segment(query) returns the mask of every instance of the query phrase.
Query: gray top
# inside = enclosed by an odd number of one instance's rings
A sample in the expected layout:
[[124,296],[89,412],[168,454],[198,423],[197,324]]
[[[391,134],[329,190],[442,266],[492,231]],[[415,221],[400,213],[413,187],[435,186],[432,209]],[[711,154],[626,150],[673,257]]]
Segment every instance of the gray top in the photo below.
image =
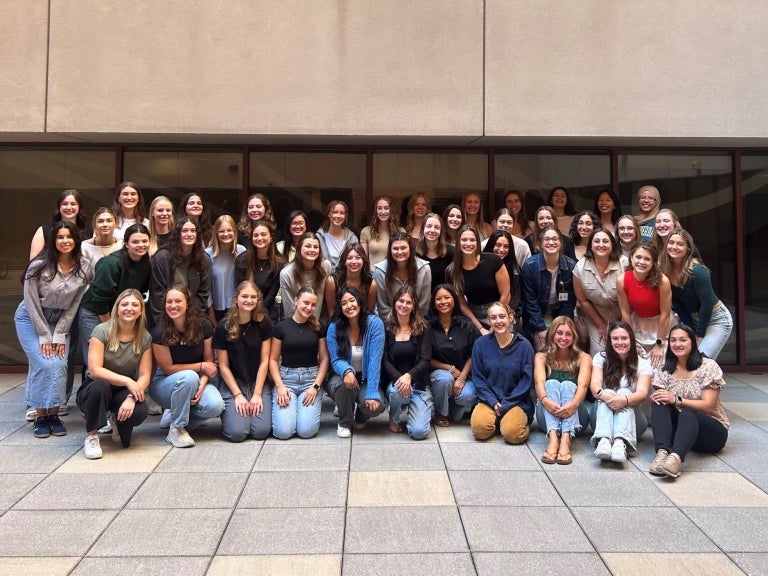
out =
[[205,248],[205,251],[211,259],[211,293],[209,299],[209,305],[212,305],[214,310],[226,310],[230,308],[235,289],[235,257],[240,254],[246,251],[245,247],[237,243],[236,250],[236,254],[220,251],[218,255],[214,257],[212,247]]

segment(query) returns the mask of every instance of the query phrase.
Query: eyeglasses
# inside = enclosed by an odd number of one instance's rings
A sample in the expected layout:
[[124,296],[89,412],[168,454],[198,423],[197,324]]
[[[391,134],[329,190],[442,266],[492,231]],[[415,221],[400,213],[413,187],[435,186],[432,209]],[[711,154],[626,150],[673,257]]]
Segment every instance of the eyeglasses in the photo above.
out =
[[560,242],[560,239],[556,237],[546,237],[542,239],[542,244],[556,244]]

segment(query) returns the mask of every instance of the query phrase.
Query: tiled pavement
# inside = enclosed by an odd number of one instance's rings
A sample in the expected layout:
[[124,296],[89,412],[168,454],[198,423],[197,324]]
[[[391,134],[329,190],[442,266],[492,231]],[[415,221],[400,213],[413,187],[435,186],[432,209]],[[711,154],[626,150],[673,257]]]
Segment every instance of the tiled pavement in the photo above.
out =
[[219,439],[215,421],[194,434],[198,444],[192,449],[171,449],[153,416],[135,432],[133,447],[125,451],[103,437],[104,459],[89,462],[82,455],[83,421],[75,409],[65,420],[70,433],[62,438],[35,439],[23,417],[23,375],[0,375],[0,575],[229,575],[374,575],[383,574],[456,575],[553,574],[562,575],[768,574],[768,376],[733,374],[722,396],[732,422],[729,444],[719,456],[692,455],[677,482],[656,478],[645,473],[653,452],[649,431],[641,442],[639,452],[625,467],[596,461],[583,438],[574,441],[574,464],[566,466],[540,464],[546,437],[535,431],[526,446],[508,446],[499,441],[475,443],[466,424],[435,430],[423,443],[387,433],[384,417],[369,425],[369,429],[344,440],[335,437],[335,421],[326,403],[320,436],[311,440],[228,443]]

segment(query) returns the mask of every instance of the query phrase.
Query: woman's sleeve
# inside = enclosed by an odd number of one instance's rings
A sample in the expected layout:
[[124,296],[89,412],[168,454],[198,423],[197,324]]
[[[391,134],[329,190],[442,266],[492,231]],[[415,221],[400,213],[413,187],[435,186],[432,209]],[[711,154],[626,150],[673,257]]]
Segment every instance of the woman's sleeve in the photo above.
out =
[[373,315],[369,315],[368,319],[369,343],[368,349],[364,350],[366,358],[366,384],[365,399],[381,400],[379,392],[379,386],[381,378],[382,360],[385,342],[385,333],[382,321],[377,317]]
[[268,291],[263,295],[264,301],[264,308],[267,310],[271,310],[274,305],[275,300],[277,293],[280,288],[280,284],[281,280],[280,275],[280,269],[274,273]]
[[236,256],[234,264],[234,272],[235,286],[237,286],[246,279],[247,271],[247,252],[242,252]]
[[409,372],[413,380],[420,381],[428,380],[429,364],[432,354],[432,346],[431,329],[428,324],[418,339],[419,347],[419,358],[417,363]]
[[[53,342],[64,344],[71,329],[72,324],[76,319],[81,301],[88,287],[89,283],[86,279],[82,281],[73,297],[70,307],[61,315],[56,325],[53,335]],[[89,269],[83,271],[90,276],[90,262],[82,264]],[[75,344],[70,341],[70,345]]]
[[166,248],[157,252],[151,260],[151,273],[149,287],[149,300],[150,316],[154,323],[160,323],[162,318],[164,295],[169,283],[170,253]]
[[546,329],[541,312],[538,297],[539,288],[537,274],[537,265],[535,260],[528,260],[523,267],[521,271],[523,311],[526,332],[530,334],[534,334]]
[[710,273],[706,266],[698,265],[694,267],[691,281],[700,304],[695,332],[698,337],[704,337],[708,326],[710,322],[714,305],[717,301],[713,291]]
[[44,316],[42,309],[42,305],[39,293],[39,287],[40,275],[33,277],[28,276],[25,281],[23,290],[25,307],[35,330],[38,336],[40,345],[52,343],[52,336],[49,325]]
[[279,276],[279,280],[283,310],[285,319],[292,317],[295,310],[295,304],[294,300],[295,296],[295,291],[291,271],[292,269],[290,265],[282,269]]
[[385,332],[385,348],[382,360],[382,370],[384,377],[388,382],[396,380],[401,376],[401,373],[395,368],[392,353],[392,349],[394,342],[394,336],[388,331]]
[[498,402],[498,397],[493,389],[492,385],[488,378],[488,371],[485,365],[483,350],[485,341],[483,336],[476,341],[472,351],[472,381],[475,385],[477,395],[480,402],[492,407]]
[[332,368],[335,373],[340,376],[343,376],[347,370],[352,369],[352,367],[348,360],[343,358],[339,357],[338,346],[336,335],[336,324],[332,322],[328,326],[326,337],[326,344]]

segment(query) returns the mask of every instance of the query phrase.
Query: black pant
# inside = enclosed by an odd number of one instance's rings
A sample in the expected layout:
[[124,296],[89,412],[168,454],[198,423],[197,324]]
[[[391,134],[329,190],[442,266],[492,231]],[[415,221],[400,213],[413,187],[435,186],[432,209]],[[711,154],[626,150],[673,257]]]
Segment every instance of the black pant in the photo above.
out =
[[[115,386],[104,380],[93,380],[87,379],[78,390],[77,397],[77,406],[85,415],[87,432],[96,430],[106,425],[107,421],[107,410],[116,416],[121,405],[130,392],[126,387]],[[126,448],[130,446],[133,428],[141,424],[146,418],[148,414],[147,402],[137,402],[131,417],[125,421],[116,421],[122,445]]]
[[662,449],[678,454],[683,461],[689,451],[715,453],[721,450],[727,441],[728,431],[724,425],[714,418],[698,410],[691,408],[683,408],[680,412],[673,405],[660,405],[652,404],[652,424],[655,447],[656,451]]

